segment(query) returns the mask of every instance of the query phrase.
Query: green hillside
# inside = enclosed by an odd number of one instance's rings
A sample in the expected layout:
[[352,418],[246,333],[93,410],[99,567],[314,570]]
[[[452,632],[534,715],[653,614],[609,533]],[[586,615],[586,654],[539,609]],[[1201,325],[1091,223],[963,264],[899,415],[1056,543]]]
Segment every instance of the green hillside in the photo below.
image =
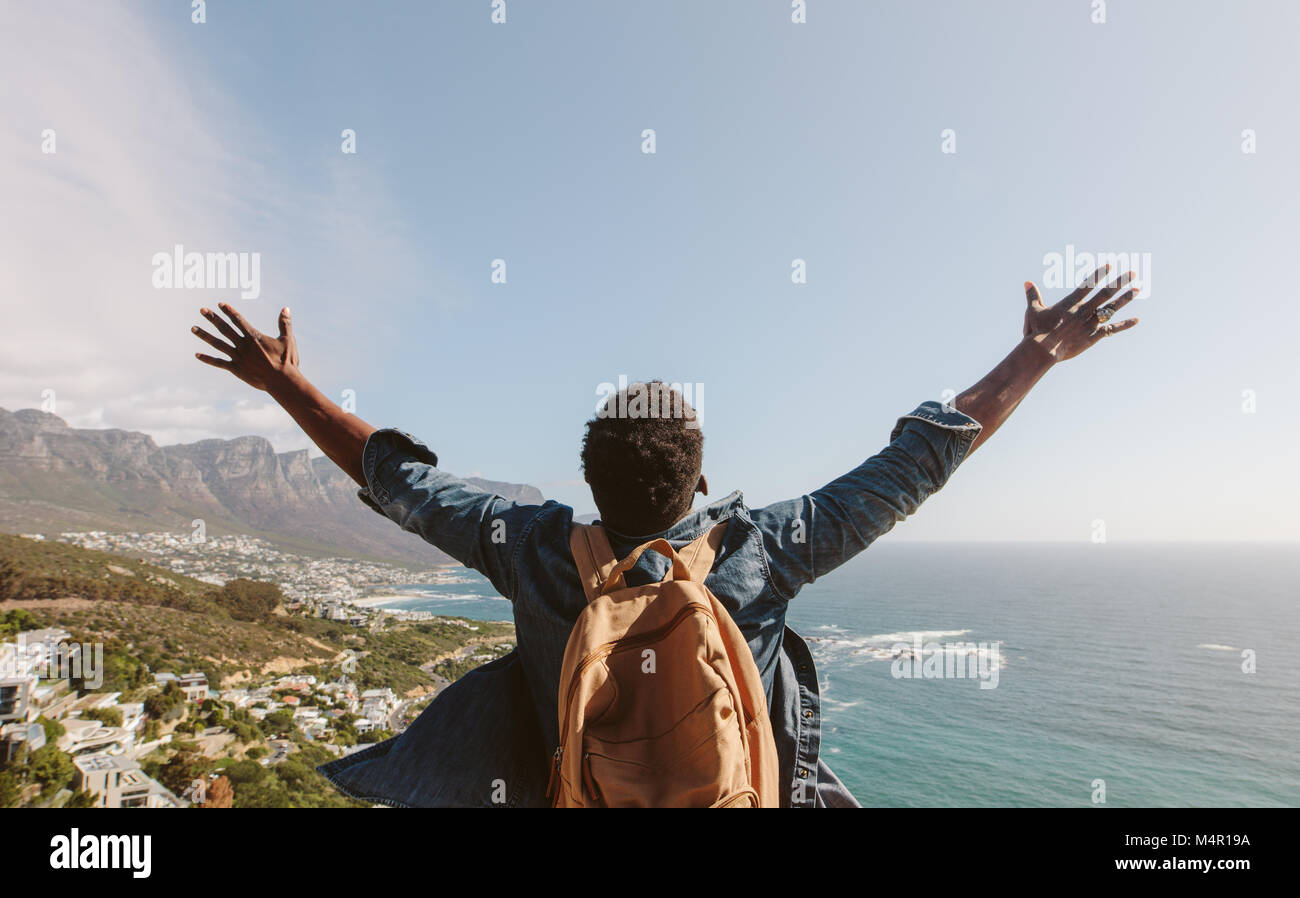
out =
[[473,642],[511,639],[515,630],[510,623],[473,622],[473,631],[446,618],[412,624],[387,619],[377,630],[358,629],[343,623],[282,613],[283,596],[276,584],[238,579],[217,587],[131,558],[51,541],[38,541],[0,533],[0,633],[18,628],[63,627],[78,641],[104,644],[109,678],[102,688],[126,691],[143,684],[148,670],[202,670],[213,684],[256,681],[270,674],[299,670],[330,676],[333,660],[346,648],[361,656],[355,676],[364,687],[391,686],[399,695],[434,686],[435,680],[421,667]]
[[193,610],[215,611],[210,598],[215,590],[215,586],[126,557],[52,541],[40,541],[0,533],[0,601],[66,598],[106,599],[167,607],[187,607]]

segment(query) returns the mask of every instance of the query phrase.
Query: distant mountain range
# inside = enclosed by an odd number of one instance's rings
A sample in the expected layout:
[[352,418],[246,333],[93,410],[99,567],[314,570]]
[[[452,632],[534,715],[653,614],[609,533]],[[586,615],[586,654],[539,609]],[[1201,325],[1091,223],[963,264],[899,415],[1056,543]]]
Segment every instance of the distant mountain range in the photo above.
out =
[[[289,551],[312,555],[338,555],[420,565],[449,563],[449,557],[365,506],[356,496],[356,484],[326,457],[310,458],[306,450],[277,454],[267,439],[252,436],[159,447],[148,434],[114,429],[72,429],[60,417],[33,409],[11,412],[0,408],[0,531],[47,533],[90,530],[191,533],[194,519],[203,519],[208,533],[243,533],[261,537]],[[529,504],[544,502],[541,491],[532,486],[466,478],[471,483],[510,499]]]

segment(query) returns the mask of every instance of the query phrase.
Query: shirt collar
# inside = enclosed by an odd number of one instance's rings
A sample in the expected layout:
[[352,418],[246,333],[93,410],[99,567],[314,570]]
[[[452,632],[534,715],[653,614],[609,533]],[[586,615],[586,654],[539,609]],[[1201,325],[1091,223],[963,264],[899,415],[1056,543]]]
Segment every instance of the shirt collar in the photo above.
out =
[[736,490],[727,496],[701,508],[692,511],[666,530],[643,536],[632,536],[619,533],[598,520],[594,522],[605,528],[609,536],[617,540],[639,545],[660,538],[671,540],[691,540],[708,531],[715,524],[732,516],[743,507],[743,496],[741,490]]

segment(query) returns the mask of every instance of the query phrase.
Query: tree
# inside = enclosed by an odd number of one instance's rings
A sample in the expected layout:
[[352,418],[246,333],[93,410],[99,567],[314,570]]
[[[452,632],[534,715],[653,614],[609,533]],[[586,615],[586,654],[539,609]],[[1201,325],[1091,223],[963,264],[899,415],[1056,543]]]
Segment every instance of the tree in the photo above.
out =
[[175,733],[196,734],[201,734],[207,727],[201,719],[195,717],[178,723],[175,729]]
[[[30,612],[25,609],[14,609],[0,614],[0,637],[5,637],[26,630],[38,629],[41,625],[38,619]],[[5,563],[0,563],[0,572],[5,570]],[[0,573],[0,580],[4,574]]]
[[184,714],[184,697],[177,683],[173,681],[168,683],[161,691],[148,696],[144,702],[144,708],[149,717],[164,721],[176,719]]
[[178,796],[191,786],[194,780],[204,778],[211,766],[211,759],[206,758],[191,744],[183,744],[180,750],[175,753],[160,769],[157,777],[160,782]]
[[232,807],[234,795],[233,787],[229,779],[225,776],[220,776],[207,788],[207,801],[198,806],[205,808],[228,808]]
[[99,806],[98,794],[83,790],[76,790],[64,805],[65,808],[95,808]]
[[143,661],[118,643],[113,643],[111,647],[106,644],[101,674],[102,678],[101,688],[114,691],[123,691],[144,686],[148,681],[148,669]]
[[107,726],[116,727],[122,727],[124,718],[122,708],[100,708],[88,710],[82,714],[84,718],[97,720],[103,723]]
[[273,712],[265,716],[262,725],[262,730],[269,733],[290,732],[294,729],[293,712],[281,709]]
[[28,769],[31,777],[42,785],[41,796],[47,797],[56,793],[71,782],[75,774],[75,768],[70,757],[53,745],[46,745],[31,754],[28,761]]
[[11,808],[17,805],[21,795],[22,787],[21,781],[15,773],[8,769],[2,769],[0,773],[0,808]]
[[60,722],[52,720],[42,715],[38,717],[37,722],[41,724],[45,731],[46,741],[47,745],[52,745],[56,743],[58,739],[66,733],[66,730]]
[[215,601],[230,612],[231,617],[239,620],[260,621],[269,619],[284,600],[284,596],[279,586],[275,583],[239,578],[228,582],[214,594]]

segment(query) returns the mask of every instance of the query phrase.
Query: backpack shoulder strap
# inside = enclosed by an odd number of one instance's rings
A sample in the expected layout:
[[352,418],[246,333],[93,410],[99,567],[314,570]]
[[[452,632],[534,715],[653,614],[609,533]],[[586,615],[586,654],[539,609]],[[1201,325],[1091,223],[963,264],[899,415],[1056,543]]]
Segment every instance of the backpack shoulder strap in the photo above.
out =
[[[594,601],[618,564],[604,529],[597,525],[573,524],[570,535],[570,546],[588,602]],[[678,553],[689,571],[692,580],[702,583],[710,571],[726,533],[728,520],[723,520],[686,546]]]
[[726,533],[729,519],[724,519],[712,527],[709,531],[686,546],[679,553],[688,567],[692,580],[702,583],[710,571]]
[[617,562],[603,527],[592,525],[573,524],[570,535],[570,546],[588,602],[593,601],[600,593],[601,588]]

